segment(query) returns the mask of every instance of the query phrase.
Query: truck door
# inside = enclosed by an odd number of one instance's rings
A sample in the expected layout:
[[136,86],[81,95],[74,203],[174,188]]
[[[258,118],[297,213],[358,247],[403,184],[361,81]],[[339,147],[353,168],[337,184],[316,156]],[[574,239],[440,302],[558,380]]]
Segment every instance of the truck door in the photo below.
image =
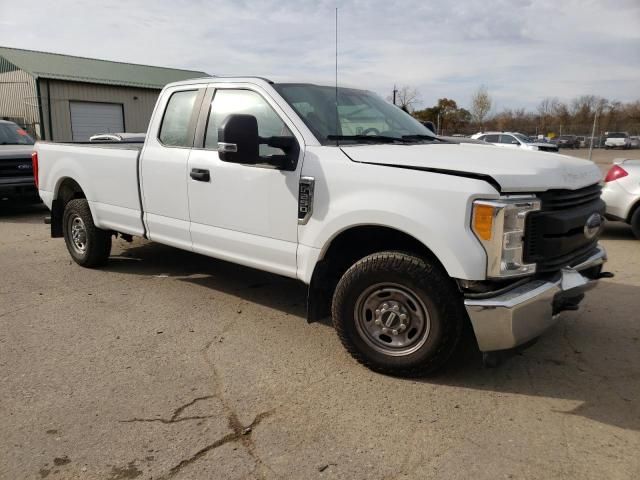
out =
[[189,86],[166,91],[159,100],[150,125],[141,158],[140,179],[148,235],[151,240],[189,250],[192,249],[189,227],[189,208],[187,188],[188,168],[188,159],[193,143],[195,127],[200,106],[205,92],[204,88],[199,89]]
[[[188,181],[189,206],[191,217],[191,235],[194,251],[287,276],[296,277],[297,223],[299,181],[304,148],[302,139],[275,102],[257,87],[233,88],[222,86],[210,90],[202,106],[195,146],[189,158],[190,177]],[[262,163],[253,165],[232,163],[221,161],[218,154],[218,128],[230,114],[248,114],[257,117],[259,137],[290,136],[297,140],[300,152],[295,171],[287,171]],[[260,145],[259,159],[284,152],[266,145]]]

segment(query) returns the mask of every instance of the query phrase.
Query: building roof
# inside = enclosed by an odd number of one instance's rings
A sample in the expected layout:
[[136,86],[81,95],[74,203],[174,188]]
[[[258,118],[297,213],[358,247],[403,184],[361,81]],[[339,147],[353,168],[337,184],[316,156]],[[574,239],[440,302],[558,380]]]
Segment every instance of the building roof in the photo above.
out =
[[4,47],[0,47],[0,56],[18,68],[27,72],[35,77],[42,78],[102,84],[148,88],[160,89],[169,83],[182,80],[209,76],[206,72],[159,67],[96,59],[52,53]]

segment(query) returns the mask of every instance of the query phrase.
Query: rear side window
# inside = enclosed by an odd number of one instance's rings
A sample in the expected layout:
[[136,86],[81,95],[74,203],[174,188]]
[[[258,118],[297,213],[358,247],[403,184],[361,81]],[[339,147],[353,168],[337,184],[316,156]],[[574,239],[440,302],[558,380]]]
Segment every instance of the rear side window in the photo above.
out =
[[192,138],[189,127],[195,101],[197,94],[197,90],[192,90],[188,91],[180,91],[172,94],[167,104],[164,114],[160,130],[159,139],[165,146],[192,147]]
[[483,140],[490,143],[498,143],[499,141],[499,135],[486,135]]
[[519,142],[513,136],[509,135],[501,135],[500,138],[500,143],[505,144],[519,144]]

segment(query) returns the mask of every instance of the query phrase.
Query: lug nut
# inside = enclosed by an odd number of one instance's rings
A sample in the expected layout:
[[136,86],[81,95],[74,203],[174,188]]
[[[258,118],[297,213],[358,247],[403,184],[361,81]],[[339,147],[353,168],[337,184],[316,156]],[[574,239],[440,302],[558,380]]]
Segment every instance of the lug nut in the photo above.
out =
[[382,325],[382,323],[381,318],[380,320],[379,318],[375,320],[375,324],[378,325]]
[[389,330],[385,327],[382,328],[382,333],[387,333],[388,331]]
[[396,329],[392,330],[392,334],[394,335],[398,335],[398,330],[394,330]]
[[393,308],[393,310],[397,311],[399,309],[398,305],[394,305]]
[[400,324],[399,329],[401,330],[399,331],[404,331],[406,329],[406,325],[404,324]]
[[382,306],[383,309],[388,309],[388,307],[389,307],[387,303],[384,303]]
[[405,314],[400,314],[399,317],[401,321],[404,321],[407,317],[407,315]]

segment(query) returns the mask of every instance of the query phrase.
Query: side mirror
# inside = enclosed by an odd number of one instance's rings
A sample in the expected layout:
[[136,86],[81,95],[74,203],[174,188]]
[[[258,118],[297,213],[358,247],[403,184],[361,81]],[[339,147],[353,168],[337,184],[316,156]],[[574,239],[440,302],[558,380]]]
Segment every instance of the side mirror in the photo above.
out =
[[255,164],[259,162],[259,147],[260,139],[258,133],[258,125],[257,120],[253,115],[239,114],[231,114],[223,121],[218,130],[218,153],[220,160],[228,162],[248,164]]

